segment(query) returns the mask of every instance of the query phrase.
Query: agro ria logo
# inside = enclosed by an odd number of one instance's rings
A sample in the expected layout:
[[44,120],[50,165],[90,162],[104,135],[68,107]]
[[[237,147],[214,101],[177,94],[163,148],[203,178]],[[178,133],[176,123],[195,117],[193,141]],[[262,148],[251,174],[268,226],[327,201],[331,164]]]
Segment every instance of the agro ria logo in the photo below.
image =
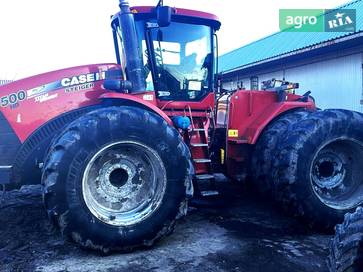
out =
[[280,9],[280,27],[281,31],[298,32],[356,32],[356,9],[337,9],[333,10],[315,9]]
[[331,11],[326,13],[326,31],[333,32],[354,32],[356,27],[355,22],[356,16],[356,12],[357,11],[353,10],[343,9],[345,10]]

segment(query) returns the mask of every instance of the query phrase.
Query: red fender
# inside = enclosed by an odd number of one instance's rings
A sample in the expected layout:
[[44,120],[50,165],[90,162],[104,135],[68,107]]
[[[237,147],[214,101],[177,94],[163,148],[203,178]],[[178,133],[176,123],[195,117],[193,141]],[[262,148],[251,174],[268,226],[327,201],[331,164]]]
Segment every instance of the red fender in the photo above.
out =
[[154,92],[148,92],[142,93],[135,95],[133,95],[121,93],[109,92],[111,93],[105,93],[103,94],[98,98],[103,99],[116,99],[130,101],[141,105],[149,109],[163,118],[169,125],[173,126],[173,123],[171,119],[160,109],[156,106],[156,97]]
[[278,103],[276,93],[265,91],[238,91],[231,96],[229,115],[229,131],[230,129],[228,140],[231,142],[239,144],[242,143],[255,144],[264,128],[275,118],[281,114],[290,110],[301,108],[315,110],[315,103],[311,100],[306,102],[298,101],[296,100],[302,96],[300,96],[289,94],[286,101]]

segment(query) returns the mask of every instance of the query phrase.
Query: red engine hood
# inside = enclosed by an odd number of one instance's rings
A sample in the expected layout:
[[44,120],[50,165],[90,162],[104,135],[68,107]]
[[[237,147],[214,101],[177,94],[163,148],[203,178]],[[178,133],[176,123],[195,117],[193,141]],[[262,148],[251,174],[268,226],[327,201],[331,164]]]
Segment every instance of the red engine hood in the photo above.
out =
[[94,64],[90,65],[86,65],[74,67],[58,70],[37,75],[23,79],[12,82],[6,85],[0,86],[0,97],[7,94],[20,90],[27,90],[55,82],[64,78],[70,78],[74,76],[77,76],[92,73],[102,72],[112,70],[119,70],[120,66],[116,64]]
[[105,78],[121,78],[120,66],[116,64],[94,64],[64,69],[46,73],[20,80],[11,83],[0,87],[0,110],[22,142],[35,130],[48,121],[64,113],[80,108],[101,103],[99,97],[106,92],[103,87],[103,82]]

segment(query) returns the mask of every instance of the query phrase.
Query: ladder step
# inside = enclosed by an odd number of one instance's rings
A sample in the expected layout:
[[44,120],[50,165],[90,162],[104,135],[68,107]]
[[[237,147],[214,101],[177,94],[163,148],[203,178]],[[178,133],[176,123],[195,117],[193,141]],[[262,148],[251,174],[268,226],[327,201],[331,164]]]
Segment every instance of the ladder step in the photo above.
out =
[[214,179],[214,175],[206,174],[199,174],[201,175],[196,175],[196,179],[201,180]]
[[196,144],[191,144],[192,147],[208,147],[208,144],[205,144],[200,143]]
[[219,192],[214,190],[209,190],[211,191],[201,191],[201,195],[204,197],[209,196],[214,196],[219,195]]
[[209,163],[212,161],[209,159],[194,159],[193,161],[196,163]]

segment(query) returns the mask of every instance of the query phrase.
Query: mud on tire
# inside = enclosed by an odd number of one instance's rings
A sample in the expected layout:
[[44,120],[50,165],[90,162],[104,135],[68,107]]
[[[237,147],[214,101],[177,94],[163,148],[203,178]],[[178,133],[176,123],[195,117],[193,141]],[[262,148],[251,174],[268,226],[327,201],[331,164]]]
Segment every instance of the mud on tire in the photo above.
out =
[[253,154],[252,161],[252,175],[254,186],[258,191],[264,195],[272,197],[272,192],[274,188],[273,178],[271,176],[271,172],[273,164],[276,149],[281,139],[287,131],[289,126],[297,122],[308,115],[311,111],[303,110],[294,110],[285,114],[284,114],[273,121],[264,131],[260,137],[257,143]]
[[104,252],[119,250],[131,250],[137,247],[150,246],[156,241],[172,232],[177,218],[186,213],[187,205],[187,194],[192,194],[191,179],[193,172],[190,152],[177,131],[166,123],[162,118],[153,113],[133,107],[124,106],[100,109],[87,114],[70,124],[53,143],[45,163],[42,178],[44,186],[44,202],[49,216],[56,224],[64,235],[71,238],[83,247]]
[[344,221],[342,224],[336,226],[336,232],[334,237],[331,242],[330,247],[330,254],[328,260],[328,266],[330,272],[356,272],[363,271],[363,207],[358,207],[355,213],[346,213]]
[[330,230],[343,219],[345,213],[354,210],[363,200],[363,115],[359,113],[345,110],[326,110],[312,113],[294,125],[290,126],[285,136],[277,147],[272,174],[275,184],[275,197],[289,213],[303,218],[307,225],[322,230]]

